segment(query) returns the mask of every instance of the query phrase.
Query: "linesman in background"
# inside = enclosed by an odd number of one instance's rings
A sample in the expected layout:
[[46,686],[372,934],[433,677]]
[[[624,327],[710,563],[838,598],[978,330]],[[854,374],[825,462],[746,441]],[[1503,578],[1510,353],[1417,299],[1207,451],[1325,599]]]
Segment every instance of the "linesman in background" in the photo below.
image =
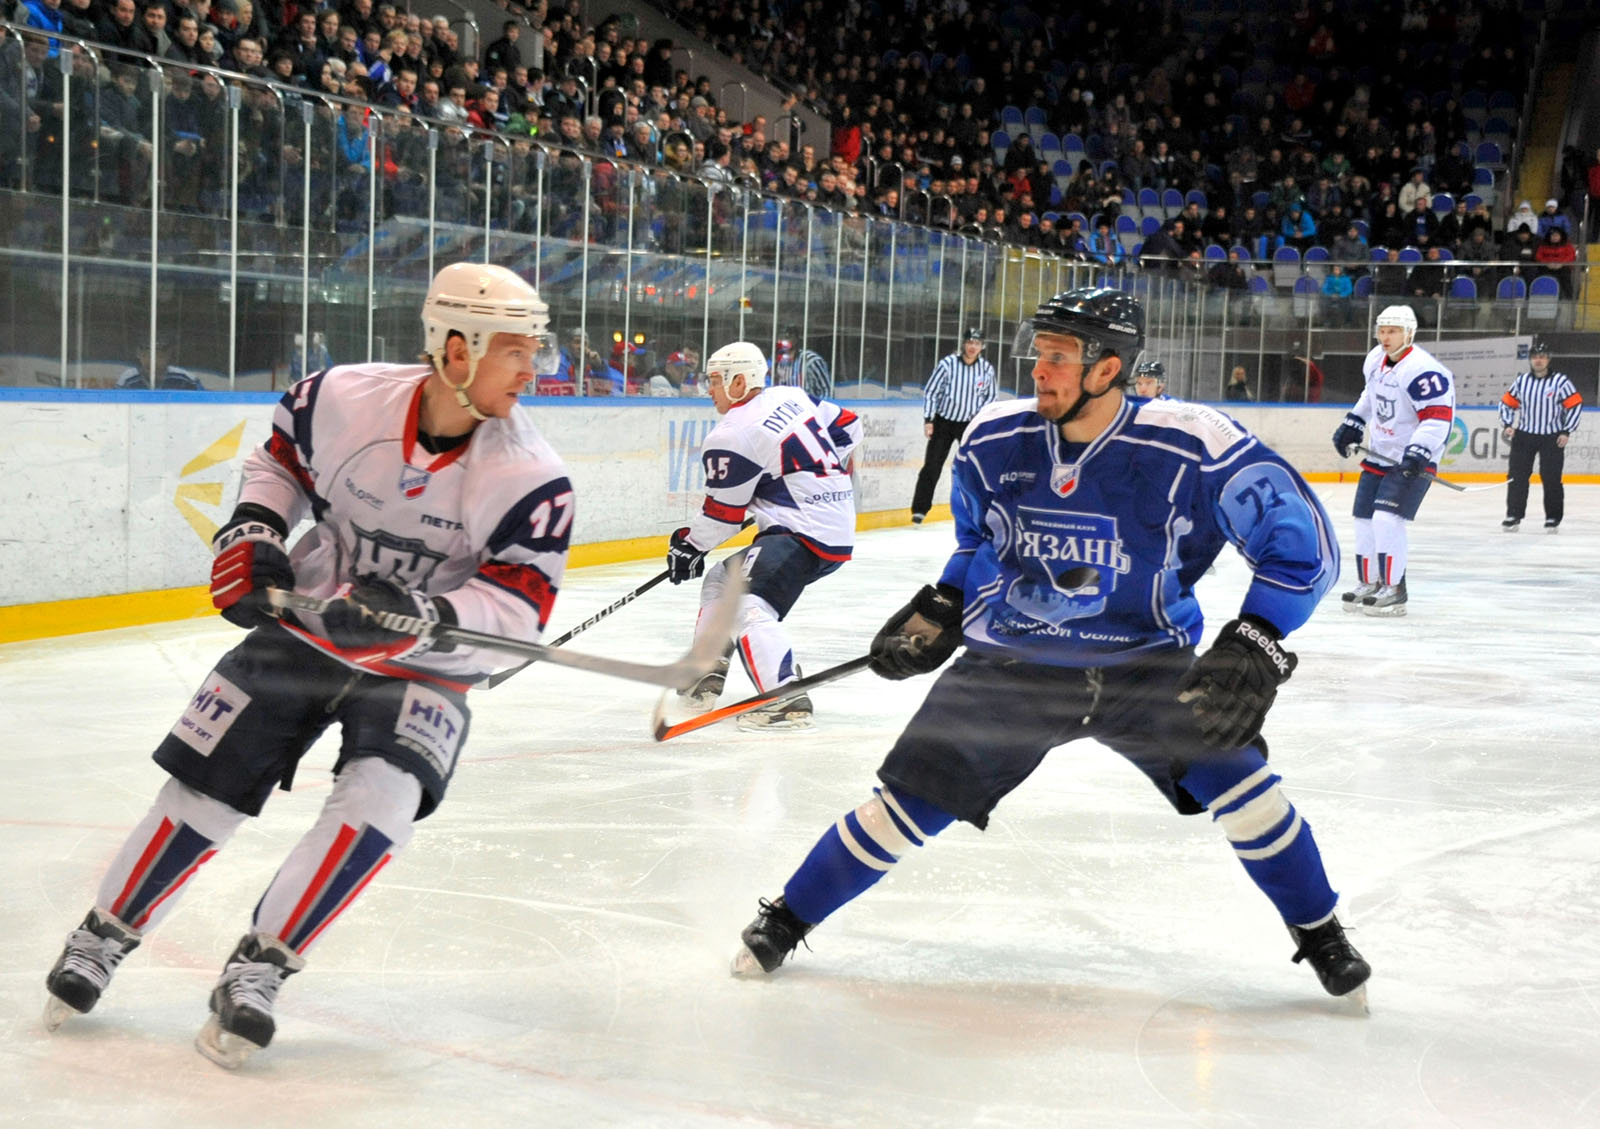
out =
[[928,381],[924,396],[924,431],[927,442],[924,463],[918,475],[911,507],[913,524],[921,524],[931,506],[934,491],[952,445],[959,441],[968,423],[996,396],[996,375],[992,364],[980,356],[984,347],[981,330],[975,327],[967,331],[960,350],[945,356],[936,365]]
[[1582,400],[1569,377],[1551,368],[1549,345],[1535,339],[1529,350],[1529,370],[1517,376],[1499,404],[1499,413],[1505,439],[1510,443],[1506,516],[1501,525],[1506,532],[1516,531],[1525,515],[1532,470],[1537,456],[1543,488],[1546,532],[1556,533],[1564,515],[1564,489],[1562,481],[1564,450],[1571,434],[1577,430],[1582,416]]

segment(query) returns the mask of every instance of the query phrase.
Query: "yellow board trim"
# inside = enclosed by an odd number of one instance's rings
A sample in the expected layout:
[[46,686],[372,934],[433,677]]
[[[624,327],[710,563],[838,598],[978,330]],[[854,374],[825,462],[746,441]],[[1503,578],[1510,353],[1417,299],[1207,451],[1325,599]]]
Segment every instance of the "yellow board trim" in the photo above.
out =
[[[197,587],[150,591],[0,607],[0,644],[203,617],[215,614],[209,595],[209,585]],[[663,537],[657,536],[575,545],[570,550],[568,564],[574,569],[664,557],[666,547]],[[857,529],[873,529],[909,523],[909,512],[898,510],[857,515]],[[743,531],[724,544],[731,547],[747,546],[756,535],[753,527]],[[941,509],[948,518],[948,507],[936,507],[929,519],[935,519]]]

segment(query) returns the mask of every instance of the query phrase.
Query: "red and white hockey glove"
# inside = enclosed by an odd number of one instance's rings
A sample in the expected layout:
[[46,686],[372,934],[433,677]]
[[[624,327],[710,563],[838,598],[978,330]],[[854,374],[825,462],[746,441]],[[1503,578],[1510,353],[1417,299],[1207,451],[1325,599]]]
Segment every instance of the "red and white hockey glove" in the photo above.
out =
[[242,628],[250,629],[271,622],[275,617],[265,594],[268,588],[293,589],[295,575],[284,545],[286,523],[273,512],[247,502],[238,507],[229,523],[220,529],[213,540],[214,557],[210,593],[213,604],[228,621]]

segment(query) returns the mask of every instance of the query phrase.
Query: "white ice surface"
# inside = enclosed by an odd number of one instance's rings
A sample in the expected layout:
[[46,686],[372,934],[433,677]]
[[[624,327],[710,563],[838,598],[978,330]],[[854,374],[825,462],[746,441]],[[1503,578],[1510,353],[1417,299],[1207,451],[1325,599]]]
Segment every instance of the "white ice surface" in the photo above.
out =
[[[1368,1018],[1325,996],[1206,818],[1181,819],[1128,767],[1091,743],[1064,747],[999,808],[988,833],[957,825],[812,934],[812,950],[761,983],[726,975],[739,931],[835,817],[866,798],[879,762],[929,681],[890,684],[864,673],[814,693],[821,728],[811,735],[747,735],[728,723],[658,746],[645,733],[652,689],[542,666],[475,698],[474,729],[446,804],[318,945],[280,999],[278,1041],[235,1075],[192,1051],[210,984],[276,866],[326,796],[332,742],[312,750],[293,794],[279,794],[194,881],[183,904],[125,965],[96,1011],[47,1036],[40,1022],[44,973],[91,900],[100,872],[164,779],[147,754],[236,631],[217,619],[0,647],[1,796],[0,801],[0,1125],[149,1127],[754,1126],[1224,1126],[1245,1129],[1576,1129],[1600,1125],[1600,749],[1596,749],[1600,488],[1571,488],[1563,533],[1500,533],[1501,494],[1432,492],[1413,531],[1410,617],[1385,621],[1345,614],[1334,596],[1290,642],[1302,660],[1269,721],[1274,764],[1317,833],[1355,939],[1375,967]],[[857,560],[807,593],[789,621],[808,671],[857,655],[885,616],[936,573],[952,541],[949,523],[864,535]],[[664,662],[685,647],[697,599],[691,588],[659,588],[570,644],[597,653]],[[652,562],[574,572],[560,597],[553,634],[582,619],[659,568]],[[1230,552],[1205,584],[1214,627],[1229,618],[1246,573]],[[1350,557],[1349,487],[1323,488]]]

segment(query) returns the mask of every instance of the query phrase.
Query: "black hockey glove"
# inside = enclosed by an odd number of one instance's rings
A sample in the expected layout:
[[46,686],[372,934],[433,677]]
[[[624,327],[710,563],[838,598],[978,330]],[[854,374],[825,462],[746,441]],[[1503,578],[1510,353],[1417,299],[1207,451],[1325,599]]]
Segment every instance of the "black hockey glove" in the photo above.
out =
[[669,581],[674,585],[702,576],[704,572],[706,551],[697,548],[687,540],[690,527],[684,526],[672,533],[666,560]]
[[947,661],[962,641],[963,595],[955,586],[942,585],[925,585],[908,604],[889,618],[873,640],[869,650],[871,658],[870,667],[876,674],[891,680],[899,680],[933,671]]
[[218,531],[213,540],[214,555],[210,593],[213,604],[230,623],[248,629],[271,622],[275,617],[265,595],[268,588],[293,589],[296,577],[285,549],[286,524],[282,518],[264,507],[245,502],[237,508],[231,520]]
[[1405,450],[1399,465],[1402,475],[1408,479],[1414,478],[1425,471],[1432,460],[1432,454],[1429,448],[1416,444],[1410,444]]
[[447,650],[451,647],[432,638],[385,627],[378,620],[385,613],[418,618],[428,622],[452,625],[456,622],[454,611],[444,599],[435,600],[419,592],[406,589],[391,581],[365,576],[351,585],[321,613],[323,628],[328,639],[343,651],[383,650],[385,659],[412,657],[430,649]]
[[1256,738],[1274,701],[1279,686],[1288,679],[1298,663],[1295,655],[1282,648],[1278,631],[1261,619],[1254,618],[1233,620],[1224,627],[1210,649],[1198,658],[1178,683],[1179,701],[1192,705],[1204,742],[1220,749],[1237,749]]
[[1333,445],[1341,457],[1349,458],[1355,446],[1361,442],[1365,429],[1365,421],[1351,411],[1344,418],[1333,434]]

